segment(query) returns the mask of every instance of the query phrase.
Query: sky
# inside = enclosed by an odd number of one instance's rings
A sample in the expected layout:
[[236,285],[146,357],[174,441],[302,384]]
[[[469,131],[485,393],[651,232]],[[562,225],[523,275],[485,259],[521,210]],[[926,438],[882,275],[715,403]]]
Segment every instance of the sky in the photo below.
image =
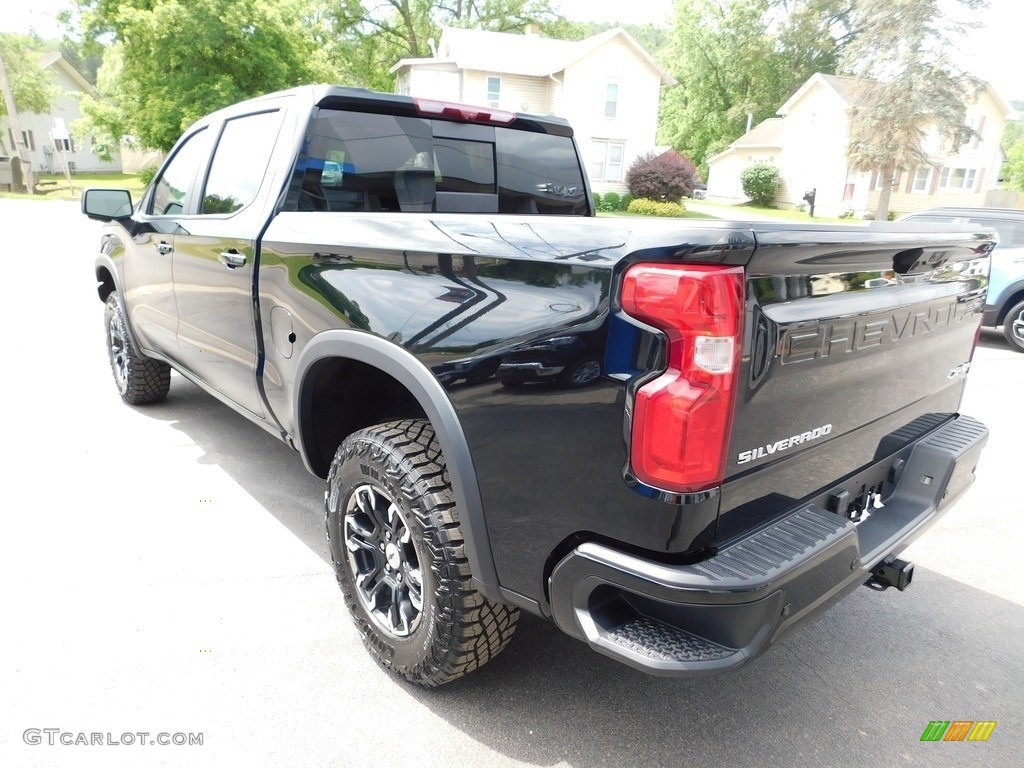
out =
[[[1019,0],[989,0],[989,9],[978,14],[948,11],[954,18],[964,16],[983,24],[982,28],[970,32],[955,55],[964,67],[979,77],[991,82],[1005,99],[1024,100],[1024,53],[1012,54],[1021,41],[1019,31],[1024,20],[1024,4]],[[605,22],[636,23],[658,22],[670,18],[673,0],[646,0],[630,3],[619,0],[552,0],[552,4],[570,18]],[[8,0],[0,14],[0,31],[28,33],[33,27],[42,37],[60,37],[62,33],[56,21],[56,14],[71,3],[66,0],[31,0],[25,3]],[[943,0],[948,9],[956,6],[951,0]]]

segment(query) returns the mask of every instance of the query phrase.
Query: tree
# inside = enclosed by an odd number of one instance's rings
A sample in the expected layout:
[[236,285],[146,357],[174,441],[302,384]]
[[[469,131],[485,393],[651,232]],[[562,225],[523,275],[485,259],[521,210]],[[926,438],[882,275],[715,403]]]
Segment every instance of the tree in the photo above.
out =
[[1017,140],[1007,151],[1007,158],[1002,171],[1004,184],[1009,188],[1020,191],[1024,191],[1024,138]]
[[778,167],[765,163],[758,163],[746,167],[741,174],[741,183],[743,191],[756,206],[768,207],[773,203],[776,195],[782,184],[782,180]]
[[332,79],[332,72],[314,32],[307,31],[303,20],[315,29],[319,21],[308,0],[174,0],[78,0],[85,36],[108,33],[116,43],[108,52],[101,93],[109,102],[105,105],[93,99],[82,108],[97,134],[110,134],[113,138],[133,137],[144,146],[168,151],[189,123],[216,109],[256,95],[301,84]]
[[368,4],[359,0],[342,0],[327,11],[326,18],[332,33],[327,45],[332,61],[346,83],[387,91],[392,90],[393,82],[389,69],[402,58],[432,56],[443,27],[466,27],[501,32],[523,31],[528,24],[539,24],[548,31],[574,35],[579,33],[579,28],[566,22],[551,10],[548,0],[385,0]]
[[673,31],[662,58],[678,85],[665,91],[661,109],[659,142],[669,143],[704,167],[713,147],[723,147],[743,134],[749,117],[755,123],[772,116],[793,92],[815,72],[834,73],[840,50],[850,40],[850,0],[678,0]]
[[[955,148],[972,136],[965,124],[967,106],[975,100],[981,83],[961,70],[950,59],[947,52],[956,46],[954,39],[963,33],[966,26],[948,20],[942,13],[940,0],[855,0],[857,36],[844,50],[842,71],[865,80],[853,91],[848,154],[851,168],[863,172],[877,172],[884,181],[874,218],[887,219],[892,187],[897,173],[930,163],[925,141],[930,131],[936,131],[941,141]],[[980,0],[957,0],[963,7],[976,8],[985,4]]]
[[627,171],[626,182],[631,195],[636,198],[676,201],[691,194],[695,184],[699,182],[696,167],[690,159],[673,150],[661,154],[649,153],[637,158]]
[[[27,36],[4,33],[0,33],[0,59],[3,60],[17,111],[44,114],[49,112],[52,102],[58,94],[58,90],[48,73],[41,69],[37,62],[44,51],[38,42]],[[7,115],[7,110],[4,99],[0,97],[0,115]]]

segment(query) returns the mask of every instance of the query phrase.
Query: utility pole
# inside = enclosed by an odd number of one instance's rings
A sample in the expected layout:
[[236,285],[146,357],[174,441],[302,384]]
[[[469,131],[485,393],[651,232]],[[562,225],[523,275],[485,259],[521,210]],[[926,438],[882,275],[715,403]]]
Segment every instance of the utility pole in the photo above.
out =
[[0,57],[0,88],[3,92],[9,121],[14,138],[14,146],[11,150],[16,150],[22,162],[22,172],[29,194],[35,194],[35,181],[28,148],[24,140],[13,96],[11,91],[2,57]]

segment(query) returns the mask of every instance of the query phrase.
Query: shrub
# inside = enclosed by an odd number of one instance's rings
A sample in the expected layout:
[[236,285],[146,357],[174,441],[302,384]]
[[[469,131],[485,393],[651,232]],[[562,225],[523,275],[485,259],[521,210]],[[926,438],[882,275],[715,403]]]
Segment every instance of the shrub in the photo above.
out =
[[855,215],[855,211],[851,208],[840,214],[838,218],[843,219],[852,219]]
[[891,221],[895,221],[899,214],[895,211],[889,211],[887,215],[887,220],[891,222]]
[[645,198],[653,200],[678,200],[691,194],[695,184],[700,181],[696,167],[689,158],[672,149],[659,155],[651,153],[638,157],[627,171],[626,180],[631,196],[635,198]]
[[602,200],[602,206],[601,210],[608,211],[614,211],[619,210],[619,206],[621,201],[621,197],[617,192],[612,191],[604,194]]
[[602,201],[600,193],[594,192],[593,194],[594,210],[598,211],[602,210],[601,205]]
[[620,201],[618,210],[622,211],[626,211],[633,200],[634,199],[632,195],[627,193],[622,196]]
[[777,167],[766,163],[758,163],[746,167],[741,174],[742,189],[755,205],[767,206],[772,203],[782,183],[781,176]]
[[666,217],[675,217],[682,216],[685,211],[685,207],[681,203],[672,201],[659,201],[643,198],[632,199],[627,208],[628,213]]
[[144,186],[148,187],[158,171],[158,166],[150,166],[140,170],[138,173],[138,177]]

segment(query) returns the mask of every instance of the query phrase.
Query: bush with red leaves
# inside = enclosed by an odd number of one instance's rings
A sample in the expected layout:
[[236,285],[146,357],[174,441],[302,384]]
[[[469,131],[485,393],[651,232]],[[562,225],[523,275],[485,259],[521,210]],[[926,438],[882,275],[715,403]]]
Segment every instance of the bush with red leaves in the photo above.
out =
[[672,149],[659,155],[652,152],[637,158],[627,172],[626,181],[631,195],[635,198],[644,198],[655,200],[676,201],[685,196],[689,196],[700,181],[696,166],[689,158]]

